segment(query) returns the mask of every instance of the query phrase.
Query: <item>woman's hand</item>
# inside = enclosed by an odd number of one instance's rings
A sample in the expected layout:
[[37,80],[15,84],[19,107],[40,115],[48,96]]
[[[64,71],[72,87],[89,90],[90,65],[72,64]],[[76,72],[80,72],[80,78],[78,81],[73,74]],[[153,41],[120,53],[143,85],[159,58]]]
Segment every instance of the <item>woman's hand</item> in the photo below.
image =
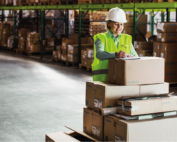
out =
[[131,57],[129,58],[134,57],[134,56],[130,54],[126,56],[129,57]]
[[127,56],[127,54],[125,52],[121,51],[119,52],[115,52],[116,59],[117,58],[126,58]]

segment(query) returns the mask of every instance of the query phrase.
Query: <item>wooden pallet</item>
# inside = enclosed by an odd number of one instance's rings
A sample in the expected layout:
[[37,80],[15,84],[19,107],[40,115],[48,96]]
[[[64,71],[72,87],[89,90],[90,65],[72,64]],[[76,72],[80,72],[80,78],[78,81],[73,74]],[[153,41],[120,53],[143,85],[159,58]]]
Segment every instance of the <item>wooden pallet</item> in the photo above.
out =
[[[15,51],[17,54],[21,54],[25,55],[30,56],[34,54],[41,54],[41,51],[30,51],[19,49],[15,49]],[[48,51],[43,51],[44,55],[46,53],[52,53]]]
[[6,51],[14,51],[14,49],[13,48],[9,48],[2,46],[1,45],[0,49]]
[[81,68],[79,69],[86,68],[88,72],[89,70],[90,72],[91,68],[92,67],[84,65],[80,64],[79,63],[79,68]]
[[61,61],[57,58],[52,58],[52,62],[57,62],[57,63]]
[[66,61],[61,61],[62,64],[69,66],[78,66],[78,63],[74,63]]
[[18,54],[23,54],[27,51],[20,49],[14,49],[14,51]]
[[91,4],[92,2],[92,0],[78,0],[78,4]]

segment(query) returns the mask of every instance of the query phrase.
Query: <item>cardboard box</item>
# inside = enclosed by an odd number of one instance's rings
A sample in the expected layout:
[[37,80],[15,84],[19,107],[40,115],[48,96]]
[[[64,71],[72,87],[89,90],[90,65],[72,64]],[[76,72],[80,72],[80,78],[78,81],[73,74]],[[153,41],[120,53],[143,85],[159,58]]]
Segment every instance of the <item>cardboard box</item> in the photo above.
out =
[[41,44],[39,43],[32,43],[30,47],[30,51],[39,52],[41,51]]
[[50,51],[48,52],[52,51],[51,52],[54,50],[54,46],[45,46],[45,51]]
[[8,29],[10,26],[10,24],[8,23],[0,23],[0,30],[4,29],[4,28]]
[[58,52],[57,51],[53,51],[53,58],[56,59],[58,58]]
[[160,57],[165,59],[165,62],[177,62],[177,57],[176,59],[177,51],[177,47],[176,49],[177,43],[161,43]]
[[81,131],[77,130],[67,127],[68,128],[72,130],[73,131],[75,132],[68,132],[70,133],[64,132],[59,132],[47,134],[46,135],[45,141],[48,142],[56,142],[69,141],[67,142],[71,141],[73,142],[86,141],[90,141],[97,142],[99,141],[95,139],[85,133]]
[[150,36],[151,38],[151,31],[147,31],[146,35],[145,36],[145,37],[147,40]]
[[58,58],[59,62],[61,59],[61,46],[59,46],[57,47],[56,45],[57,51],[58,56],[57,54]]
[[163,141],[161,142],[170,141],[176,141],[177,139],[176,131],[177,123],[177,118],[176,116],[164,118],[157,118],[150,120],[137,120],[129,121],[123,120],[113,116],[106,116],[104,120],[104,140],[107,141],[111,141],[138,142],[152,142]]
[[156,57],[160,57],[160,52],[161,46],[161,42],[154,42],[153,45],[153,56]]
[[177,42],[177,33],[157,33],[157,41],[160,42],[168,42],[166,43],[172,42],[170,43],[174,42]]
[[64,54],[61,54],[61,61],[68,61],[68,56]]
[[[141,16],[137,22],[138,23],[147,23],[147,15],[144,14],[142,15]],[[128,22],[133,23],[134,20],[133,17],[135,15],[131,14],[126,14],[127,23]],[[137,14],[137,19],[138,17],[138,16],[141,14]]]
[[157,32],[164,33],[164,32],[167,33],[172,33],[177,32],[177,23],[175,22],[160,22],[162,23],[157,23]]
[[177,82],[177,73],[173,71],[174,72],[169,73],[165,73],[165,81],[170,82]]
[[146,50],[153,50],[153,43],[152,42],[140,41],[135,41],[134,43],[134,47],[135,49]]
[[140,58],[141,57],[152,57],[153,55],[153,50],[141,50],[137,49],[136,51]]
[[137,115],[149,114],[165,112],[172,111],[177,111],[177,106],[176,101],[177,103],[177,97],[175,96],[171,97],[166,97],[156,98],[140,100],[118,100],[118,104],[120,107],[118,109],[118,113],[132,116]]
[[[145,39],[141,36],[143,35],[137,34],[136,35],[136,41],[145,41]],[[130,34],[132,37],[133,40],[133,34]],[[144,36],[145,38],[145,35]]]
[[46,45],[49,46],[54,46],[54,38],[46,38]]
[[68,61],[68,62],[77,63],[78,63],[78,55],[73,54],[69,54],[67,55]]
[[93,58],[87,58],[87,66],[91,67],[94,60]]
[[[68,44],[68,54],[73,54],[77,55],[78,53],[78,44]],[[81,44],[81,49],[92,48],[93,48],[93,44]],[[89,51],[89,53],[90,53],[90,52]]]
[[91,47],[86,49],[87,54],[87,58],[93,59],[94,58],[94,54],[93,45]]
[[62,51],[63,49],[66,50],[66,54],[65,52],[66,55],[68,50],[67,47],[68,49],[68,44],[77,44],[78,42],[78,40],[76,40],[68,38],[62,38]]
[[93,109],[97,109],[96,110],[101,108],[116,107],[117,105],[117,100],[121,98],[123,96],[131,96],[140,95],[140,96],[144,95],[161,94],[165,93],[169,93],[169,85],[170,84],[166,83],[157,84],[145,85],[125,86],[117,85],[104,82],[94,81],[96,82],[86,82],[86,106]]
[[[128,34],[133,34],[133,23],[128,23],[124,24],[124,26],[123,33]],[[147,32],[147,25],[137,25],[137,26],[141,32],[142,34],[146,34]],[[140,34],[141,33],[137,30],[136,29],[136,34]]]
[[104,121],[104,117],[97,112],[95,112],[92,110],[88,108],[84,108],[84,112],[83,127],[83,131],[92,137],[97,139],[101,141],[103,141],[104,137],[104,124],[103,126]]
[[122,85],[137,85],[146,84],[163,83],[164,81],[164,60],[163,58],[151,57],[141,57],[140,59],[136,60],[132,60],[124,58],[125,59],[109,59],[108,64],[108,82],[117,84]]
[[165,65],[165,73],[168,73],[177,72],[177,62],[166,62]]
[[81,64],[87,66],[87,51],[85,50],[81,50]]
[[18,30],[18,37],[27,37],[27,34],[32,31],[30,30],[32,29],[28,29],[22,28]]

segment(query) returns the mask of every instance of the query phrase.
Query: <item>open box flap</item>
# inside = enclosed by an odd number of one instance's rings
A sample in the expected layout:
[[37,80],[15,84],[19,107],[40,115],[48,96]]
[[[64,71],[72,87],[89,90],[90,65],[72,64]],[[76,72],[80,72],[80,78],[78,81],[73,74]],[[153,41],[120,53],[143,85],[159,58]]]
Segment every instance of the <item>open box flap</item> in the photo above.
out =
[[55,133],[46,134],[46,142],[58,142],[67,141],[78,142],[80,141],[68,135],[63,132],[57,132]]
[[87,134],[81,131],[73,129],[67,126],[64,126],[67,128],[79,134],[88,138],[93,141],[98,142],[100,141],[98,140],[94,138],[93,138]]

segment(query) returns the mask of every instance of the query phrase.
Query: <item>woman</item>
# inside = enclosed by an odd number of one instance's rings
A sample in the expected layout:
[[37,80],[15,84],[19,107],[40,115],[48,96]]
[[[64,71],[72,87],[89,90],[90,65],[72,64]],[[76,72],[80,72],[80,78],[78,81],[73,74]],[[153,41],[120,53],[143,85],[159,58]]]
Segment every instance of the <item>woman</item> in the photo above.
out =
[[125,12],[121,9],[117,8],[114,8],[109,11],[105,20],[107,21],[107,32],[98,34],[93,37],[94,39],[94,61],[92,65],[92,69],[93,81],[107,81],[108,79],[108,59],[111,58],[119,58],[134,57],[138,57],[138,56],[132,44],[132,38],[131,36],[126,34],[122,34],[123,29],[124,27],[124,23],[128,22],[127,21]]

